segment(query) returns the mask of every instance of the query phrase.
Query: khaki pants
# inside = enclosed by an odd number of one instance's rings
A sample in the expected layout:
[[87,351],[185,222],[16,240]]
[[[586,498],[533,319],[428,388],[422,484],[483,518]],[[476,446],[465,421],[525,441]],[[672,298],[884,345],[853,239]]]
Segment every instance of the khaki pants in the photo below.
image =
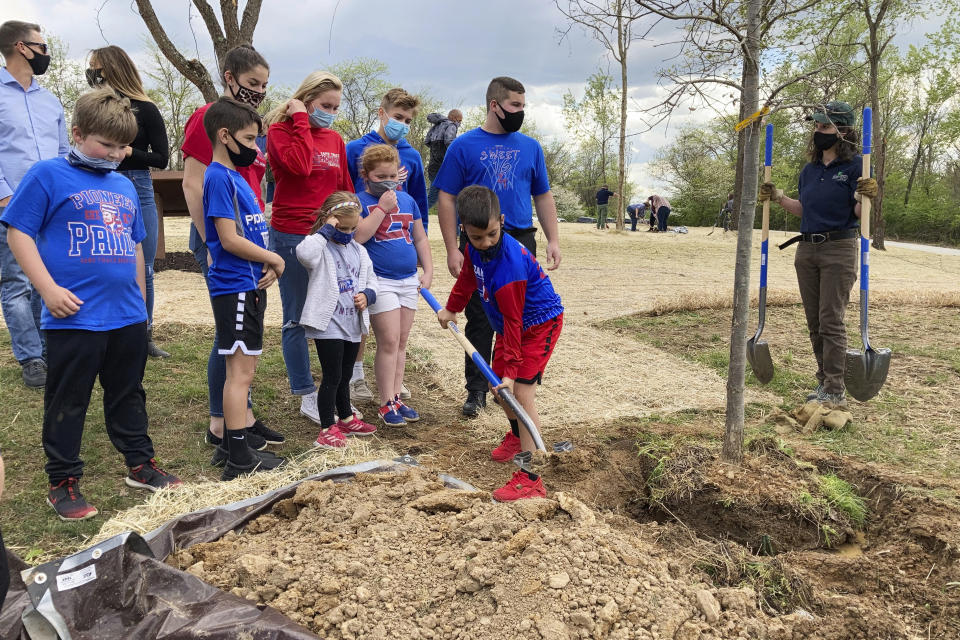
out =
[[844,318],[850,295],[850,291],[857,279],[857,237],[814,244],[810,242],[799,242],[795,258],[795,268],[811,341],[818,366],[816,377],[827,393],[838,394],[844,391],[844,378],[847,338]]

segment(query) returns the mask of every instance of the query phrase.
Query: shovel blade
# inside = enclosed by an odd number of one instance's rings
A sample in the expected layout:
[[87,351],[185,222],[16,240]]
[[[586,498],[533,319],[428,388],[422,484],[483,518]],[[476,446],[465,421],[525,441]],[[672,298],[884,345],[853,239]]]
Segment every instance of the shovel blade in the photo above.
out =
[[888,374],[891,355],[890,349],[883,348],[879,349],[870,348],[863,351],[850,349],[846,352],[845,375],[845,384],[847,392],[858,401],[865,402],[877,395],[885,382]]
[[755,376],[761,384],[766,384],[770,382],[774,375],[774,367],[770,353],[768,344],[762,340],[755,340],[755,338],[750,338],[747,343],[747,357]]

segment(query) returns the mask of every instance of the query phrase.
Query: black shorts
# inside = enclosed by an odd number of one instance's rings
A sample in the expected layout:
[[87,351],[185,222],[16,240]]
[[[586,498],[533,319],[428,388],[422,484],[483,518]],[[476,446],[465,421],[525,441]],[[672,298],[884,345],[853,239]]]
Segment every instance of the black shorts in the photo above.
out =
[[250,291],[213,297],[211,301],[213,309],[218,339],[217,347],[219,355],[232,355],[239,349],[246,355],[261,355],[262,349],[266,301],[266,290],[252,290]]

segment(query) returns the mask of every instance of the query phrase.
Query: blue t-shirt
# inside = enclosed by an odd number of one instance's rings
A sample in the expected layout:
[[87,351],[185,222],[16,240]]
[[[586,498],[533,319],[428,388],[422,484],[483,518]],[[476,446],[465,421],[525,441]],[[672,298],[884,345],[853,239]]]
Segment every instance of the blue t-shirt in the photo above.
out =
[[467,249],[481,302],[492,328],[499,334],[504,334],[504,316],[497,295],[504,289],[521,285],[524,293],[522,313],[523,331],[554,318],[563,312],[561,298],[555,291],[550,280],[534,256],[518,241],[508,234],[504,234],[501,248],[491,260],[483,261],[478,251],[468,242]]
[[854,198],[858,178],[862,176],[862,157],[858,155],[846,162],[833,161],[828,167],[819,162],[811,162],[804,166],[798,179],[799,189],[799,199],[802,205],[801,233],[818,233],[855,228],[860,224],[854,212],[856,202]]
[[46,268],[56,284],[69,290],[83,302],[78,312],[65,318],[55,319],[43,305],[41,320],[41,329],[71,329],[106,331],[143,322],[147,319],[144,299],[137,282],[136,247],[146,236],[136,190],[128,178],[114,172],[98,173],[70,165],[64,157],[37,162],[26,173],[0,220],[33,238]]
[[[399,173],[400,190],[407,192],[415,201],[422,214],[421,220],[426,233],[429,223],[428,214],[429,210],[422,158],[417,150],[408,143],[405,139],[401,139],[395,146],[400,160]],[[350,175],[357,193],[365,191],[365,182],[360,174],[361,164],[361,159],[363,152],[368,146],[376,144],[389,144],[375,131],[371,131],[362,137],[346,144],[347,162]]]
[[[413,229],[415,221],[422,218],[416,203],[410,195],[400,191],[396,192],[399,212],[385,215],[380,226],[372,237],[363,244],[367,251],[373,265],[374,271],[378,277],[398,280],[417,275],[417,254],[413,238]],[[363,190],[357,194],[362,206],[361,216],[367,218],[380,199]]]
[[459,136],[451,143],[433,185],[445,192],[456,196],[463,188],[473,185],[487,186],[497,194],[507,229],[529,229],[533,223],[533,210],[531,197],[543,194],[550,190],[544,154],[541,146],[536,140],[518,132],[503,134],[491,134],[479,127]]
[[216,217],[236,220],[235,212],[239,210],[241,218],[237,233],[262,248],[266,248],[268,240],[268,229],[265,217],[261,211],[256,196],[244,178],[237,172],[217,162],[212,162],[205,170],[203,189],[203,206],[208,250],[212,258],[207,279],[209,292],[212,297],[255,290],[262,275],[263,263],[247,261],[227,251],[221,245],[215,222]]

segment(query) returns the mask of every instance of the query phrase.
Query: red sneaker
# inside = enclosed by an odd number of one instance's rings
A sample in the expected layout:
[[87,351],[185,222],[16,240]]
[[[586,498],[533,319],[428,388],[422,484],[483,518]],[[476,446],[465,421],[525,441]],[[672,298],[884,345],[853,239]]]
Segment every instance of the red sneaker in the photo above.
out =
[[359,416],[353,414],[352,419],[348,423],[340,419],[335,425],[345,436],[366,436],[371,435],[378,430],[374,425],[362,421]]
[[512,431],[508,431],[502,440],[500,445],[491,451],[491,457],[494,461],[501,462],[507,462],[513,460],[514,456],[522,450],[520,438],[512,433]]
[[321,430],[314,444],[314,447],[333,449],[342,448],[346,446],[346,437],[335,424],[324,430]]
[[492,492],[492,496],[496,501],[501,502],[514,501],[519,499],[534,498],[542,498],[546,497],[546,491],[541,478],[539,477],[534,481],[530,480],[528,474],[522,470],[518,470],[513,475],[510,481],[500,488]]

